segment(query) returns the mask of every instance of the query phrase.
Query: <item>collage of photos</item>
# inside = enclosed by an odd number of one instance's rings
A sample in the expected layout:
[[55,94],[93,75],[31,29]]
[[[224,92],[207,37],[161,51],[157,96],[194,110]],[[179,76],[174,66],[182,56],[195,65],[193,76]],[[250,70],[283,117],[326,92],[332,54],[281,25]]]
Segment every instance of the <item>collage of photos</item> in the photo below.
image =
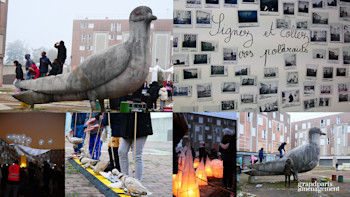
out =
[[[98,3],[92,0],[58,1],[24,1],[0,0],[0,197],[142,197],[265,197],[296,196],[300,197],[321,196],[344,197],[350,194],[350,51],[350,1],[346,0],[150,0],[136,0],[128,2],[106,0]],[[37,10],[39,5],[40,15],[27,10]]]

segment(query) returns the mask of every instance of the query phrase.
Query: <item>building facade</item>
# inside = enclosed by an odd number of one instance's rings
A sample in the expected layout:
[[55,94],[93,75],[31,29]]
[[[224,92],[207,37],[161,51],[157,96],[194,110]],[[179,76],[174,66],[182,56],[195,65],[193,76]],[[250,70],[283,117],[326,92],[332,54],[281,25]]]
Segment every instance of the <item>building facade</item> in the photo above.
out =
[[250,156],[253,155],[258,158],[258,153],[261,148],[263,148],[264,156],[265,156],[264,161],[268,161],[276,159],[279,154],[278,148],[283,142],[287,143],[285,147],[286,152],[289,152],[291,149],[291,131],[290,127],[291,123],[290,115],[286,113],[272,112],[266,113],[240,112],[238,116],[237,123],[237,160],[246,165],[248,165],[251,161]]
[[[129,35],[129,20],[116,20],[107,18],[102,20],[92,19],[74,20],[73,23],[72,48],[71,61],[71,65],[73,68],[77,66],[92,54],[113,45],[119,44],[127,40]],[[172,49],[172,19],[159,19],[152,22],[150,32],[151,37],[150,60],[152,66],[158,65],[163,69],[167,69],[171,67]]]
[[350,163],[350,113],[340,113],[337,114],[326,116],[316,118],[293,122],[291,127],[293,135],[292,136],[292,148],[294,148],[308,143],[308,133],[309,129],[315,127],[319,127],[324,134],[327,134],[320,137],[320,154],[321,156],[319,164],[321,166],[334,166],[337,160],[340,166],[343,163]]
[[6,35],[7,20],[8,4],[8,0],[0,0],[0,87],[2,86],[3,82],[3,65],[4,60],[3,59],[5,55],[5,51]]

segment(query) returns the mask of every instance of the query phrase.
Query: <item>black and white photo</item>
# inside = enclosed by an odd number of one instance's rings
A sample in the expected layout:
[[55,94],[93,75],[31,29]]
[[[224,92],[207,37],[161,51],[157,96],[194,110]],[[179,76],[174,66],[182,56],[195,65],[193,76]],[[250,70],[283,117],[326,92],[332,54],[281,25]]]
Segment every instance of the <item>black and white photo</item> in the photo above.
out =
[[278,67],[265,67],[264,70],[264,78],[278,78]]
[[343,37],[344,43],[350,43],[350,33],[348,27],[348,25],[344,25],[343,28]]
[[226,64],[237,63],[237,51],[238,51],[237,47],[224,47],[223,50],[223,63]]
[[305,30],[309,29],[309,25],[310,21],[306,19],[295,19],[296,22],[294,23],[296,23],[295,26],[297,29]]
[[291,72],[287,72],[286,74],[287,78],[286,81],[287,87],[296,86],[298,86],[299,80],[298,75],[298,71],[293,71]]
[[180,35],[179,33],[174,33],[173,36],[173,50],[174,52],[178,52],[179,51]]
[[350,83],[341,83],[339,84],[338,85],[338,93],[340,93],[349,92],[350,84]]
[[336,70],[336,77],[348,77],[348,72],[349,72],[347,67],[337,67]]
[[315,94],[315,81],[304,81],[303,83],[304,87],[303,85],[303,90],[304,96],[314,96]]
[[263,14],[268,15],[278,15],[279,13],[279,0],[260,0],[260,14],[265,15]]
[[303,101],[304,109],[304,110],[308,110],[316,107],[317,101],[317,99],[315,98],[310,98],[312,99],[307,99]]
[[312,12],[312,21],[311,25],[317,27],[328,27],[329,21],[329,13],[327,12]]
[[291,54],[287,53],[285,54],[284,55],[285,69],[295,69],[297,65],[297,63],[296,54],[294,53]]
[[232,94],[233,93],[238,93],[239,91],[239,84],[235,82],[222,82],[221,87],[221,93],[226,93],[224,94],[228,93]]
[[319,103],[318,107],[330,107],[331,105],[331,98],[327,97],[320,97],[319,99]]
[[267,96],[277,95],[278,91],[278,80],[273,80],[275,81],[265,81],[259,82],[259,92],[260,96],[264,95],[264,99]]
[[311,64],[307,64],[306,67],[306,79],[311,80],[315,80],[317,79],[317,75],[318,65]]
[[184,79],[200,79],[200,69],[196,68],[189,68],[187,69],[183,69],[183,75]]
[[294,16],[295,14],[295,3],[293,2],[283,2],[283,14],[286,16]]
[[326,7],[330,9],[336,9],[338,6],[338,1],[336,0],[326,0]]
[[192,27],[192,12],[189,10],[174,10],[173,21],[173,27],[189,28]]
[[327,29],[314,29],[310,30],[311,39],[310,37],[310,43],[317,44],[327,44]]
[[201,8],[202,6],[202,0],[186,0],[186,8]]
[[339,96],[339,100],[337,101],[342,102],[348,102],[349,100],[349,93],[340,93]]
[[259,100],[259,111],[262,112],[270,112],[279,111],[278,104],[278,99],[276,98],[272,98],[274,99],[269,99]]
[[222,111],[233,110],[237,109],[237,102],[234,101],[236,100],[224,100],[226,101],[221,101],[221,109]]
[[174,53],[173,58],[173,65],[177,67],[177,66],[180,67],[188,67],[189,65],[189,54],[182,54]]
[[238,10],[238,26],[241,27],[254,27],[259,26],[258,19],[258,14],[257,10]]
[[323,67],[323,80],[328,81],[332,81],[333,79],[333,67]]
[[256,76],[241,76],[241,86],[255,86],[256,84]]
[[297,89],[292,89],[290,90],[284,90],[281,92],[282,96],[282,108],[297,106],[300,106],[300,91]]
[[211,55],[209,54],[193,54],[193,64],[210,64],[211,62]]
[[208,8],[219,8],[220,6],[219,0],[204,0],[205,4],[205,7]]
[[338,64],[339,63],[339,59],[340,49],[338,48],[328,48],[328,63],[334,63]]
[[177,86],[173,86],[173,95],[176,96],[184,96],[191,97],[192,95],[192,86],[188,85],[175,85]]
[[339,9],[339,20],[350,21],[350,6],[340,6]]
[[299,0],[298,3],[298,15],[301,16],[308,16],[309,14],[309,9],[310,5],[309,0]]
[[217,52],[218,50],[218,41],[201,41],[201,49],[200,47],[201,52]]
[[212,100],[212,84],[210,83],[205,83],[201,84],[197,84],[197,97],[199,101],[208,101]]
[[329,30],[330,36],[330,42],[333,42],[338,43],[343,42],[343,24],[339,23],[330,23],[330,32]]
[[235,76],[246,76],[250,75],[250,66],[236,66],[238,67],[234,67]]
[[227,70],[227,65],[211,65],[211,75],[209,76],[214,77],[220,76],[218,77],[226,76],[228,75]]
[[258,2],[258,0],[241,0],[242,4],[257,4]]
[[211,10],[197,10],[196,13],[196,25],[194,25],[198,28],[211,28]]
[[324,59],[325,61],[326,57],[326,50],[324,49],[313,49],[312,51],[312,55],[313,59]]
[[276,21],[276,29],[290,29],[291,27],[291,19],[288,17],[284,17],[286,18],[277,18]]
[[256,104],[257,102],[257,95],[253,93],[243,93],[245,94],[240,94],[241,105],[242,104]]
[[312,8],[316,9],[318,8],[322,9],[320,8],[325,8],[325,0],[311,0]]
[[342,5],[350,5],[350,1],[348,0],[339,0],[339,4]]
[[230,8],[237,7],[237,1],[239,0],[224,0],[224,7]]
[[350,65],[350,47],[343,47],[343,65]]
[[332,95],[333,93],[333,85],[331,84],[321,84],[320,89],[320,94],[323,95]]
[[188,51],[190,52],[197,51],[197,39],[198,35],[196,34],[189,34],[186,33],[182,34],[182,51]]

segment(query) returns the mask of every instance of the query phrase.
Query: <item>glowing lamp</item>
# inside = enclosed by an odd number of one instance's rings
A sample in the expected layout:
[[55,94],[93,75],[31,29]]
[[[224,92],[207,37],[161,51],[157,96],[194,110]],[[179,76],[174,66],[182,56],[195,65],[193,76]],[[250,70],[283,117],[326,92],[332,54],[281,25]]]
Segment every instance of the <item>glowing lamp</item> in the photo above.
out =
[[200,163],[199,158],[195,158],[194,161],[193,165],[195,169],[199,166]]
[[22,168],[26,168],[27,166],[27,160],[25,155],[21,155],[21,160],[20,158],[21,163],[20,161],[20,167]]
[[204,164],[204,160],[201,160],[201,161],[197,169],[196,168],[196,173],[197,181],[199,186],[203,186],[208,185],[207,180],[207,178]]
[[177,197],[198,197],[200,196],[199,189],[195,172],[193,166],[193,161],[192,154],[190,149],[188,149],[186,155],[184,167],[182,173],[181,187],[178,190],[178,192]]
[[215,178],[223,178],[223,162],[221,160],[215,159],[212,161],[213,173]]
[[213,177],[214,175],[213,176],[213,171],[212,167],[211,162],[208,156],[207,155],[205,167],[206,175],[208,177]]

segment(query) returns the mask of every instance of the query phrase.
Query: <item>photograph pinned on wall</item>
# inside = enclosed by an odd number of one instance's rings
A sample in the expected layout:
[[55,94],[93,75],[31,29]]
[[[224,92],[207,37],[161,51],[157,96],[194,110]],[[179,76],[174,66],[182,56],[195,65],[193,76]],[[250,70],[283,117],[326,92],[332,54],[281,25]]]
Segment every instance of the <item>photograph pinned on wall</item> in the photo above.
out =
[[173,79],[173,83],[179,83],[179,70],[174,70]]
[[344,43],[350,43],[350,33],[348,27],[348,25],[344,25],[343,28],[343,39]]
[[317,79],[317,75],[318,65],[311,64],[307,64],[306,67],[306,79],[309,80],[315,80]]
[[312,99],[307,99],[303,101],[303,104],[304,110],[309,110],[315,108],[317,103],[317,99],[315,98],[310,98]]
[[226,101],[221,101],[221,111],[223,111],[236,110],[237,108],[237,101],[235,100],[224,100]]
[[339,0],[339,4],[342,5],[350,5],[350,1],[348,0]]
[[237,54],[238,48],[236,47],[224,47],[223,50],[223,63],[226,64],[233,64],[231,63],[236,64],[237,62]]
[[173,33],[173,50],[174,52],[178,52],[179,51],[180,35],[179,33]]
[[239,84],[235,82],[222,82],[221,87],[221,93],[227,94],[230,93],[230,94],[235,93],[239,93]]
[[282,108],[297,106],[300,106],[300,93],[299,89],[296,89],[292,90],[283,90],[282,93]]
[[241,76],[241,86],[256,86],[256,81],[257,77],[255,76]]
[[236,8],[237,6],[237,1],[239,0],[224,0],[224,5],[222,5],[226,8]]
[[192,95],[192,86],[190,85],[175,85],[173,89],[173,96],[182,96],[191,97]]
[[311,0],[312,8],[315,9],[321,9],[325,8],[325,0]]
[[298,71],[294,71],[292,72],[287,72],[286,74],[287,78],[286,81],[287,87],[291,87],[298,86],[299,80],[298,75]]
[[201,41],[201,52],[217,52],[218,50],[218,41]]
[[328,63],[334,63],[338,64],[339,63],[339,59],[340,49],[338,48],[328,48]]
[[259,82],[259,89],[260,99],[267,98],[273,96],[277,96],[278,90],[278,80],[273,80],[275,81],[267,81]]
[[347,65],[346,66],[350,65],[350,47],[343,47],[343,65]]
[[326,7],[329,9],[337,9],[338,5],[338,1],[336,0],[326,0]]
[[336,70],[336,76],[339,77],[348,77],[349,70],[348,72],[349,69],[346,67],[337,67]]
[[329,30],[330,36],[330,42],[338,43],[343,42],[343,24],[339,23],[330,23],[330,32]]
[[283,2],[283,15],[288,16],[295,16],[295,3],[293,2]]
[[245,94],[240,94],[241,105],[242,104],[256,104],[257,102],[257,95],[253,93],[243,93]]
[[201,77],[201,70],[198,68],[189,68],[187,69],[183,69],[183,77],[184,81],[186,79],[200,79]]
[[349,100],[349,93],[340,93],[338,99],[339,102],[348,102]]
[[277,18],[276,21],[276,29],[290,29],[291,27],[291,19],[289,17],[286,17],[282,18]]
[[266,68],[265,66],[264,71],[264,78],[278,78],[278,67],[268,67]]
[[212,99],[212,84],[210,83],[205,83],[201,84],[197,84],[197,97],[198,101],[211,101]]
[[304,96],[314,96],[315,94],[315,81],[304,81],[303,86],[304,84],[303,90]]
[[220,8],[220,5],[219,0],[205,0],[205,7],[208,8]]
[[279,110],[278,105],[278,98],[271,98],[273,99],[269,99],[259,100],[259,111],[262,112],[274,112]]
[[224,77],[228,75],[228,69],[227,65],[211,65],[211,75],[209,76],[214,77]]
[[192,11],[190,10],[174,10],[173,19],[173,27],[186,28],[191,28],[192,26]]
[[323,95],[332,95],[333,93],[333,85],[331,84],[321,84],[320,89],[320,94]]
[[241,27],[255,27],[259,26],[258,19],[258,14],[257,10],[238,10],[238,26]]
[[310,39],[310,43],[314,44],[318,44],[325,45],[327,44],[327,38],[328,32],[327,34],[328,30],[326,29],[311,29],[310,32],[311,37]]
[[206,105],[204,106],[203,107],[203,112],[219,112],[221,110],[221,106],[219,105]]
[[279,15],[279,0],[260,0],[260,14],[263,15]]
[[309,0],[299,0],[298,3],[298,15],[301,16],[309,16],[309,10],[310,4]]
[[329,23],[329,13],[327,12],[312,12],[312,18],[311,23],[312,21],[311,25],[314,27],[328,27]]
[[209,54],[193,54],[193,64],[210,64],[211,62],[211,55]]
[[197,42],[198,34],[189,34],[186,33],[182,34],[182,51],[193,52],[197,51]]
[[250,75],[250,66],[238,66],[233,68],[235,69],[234,70],[235,76],[246,76]]
[[321,59],[325,60],[326,58],[326,50],[324,49],[313,49],[312,51],[312,55],[313,59],[317,59],[321,60]]
[[295,69],[297,65],[297,61],[296,54],[294,53],[288,53],[284,54],[285,69]]
[[186,0],[186,8],[201,8],[202,6],[202,0]]
[[244,4],[256,4],[260,1],[256,0],[241,0],[241,3]]
[[195,27],[200,28],[211,28],[212,24],[211,23],[211,19],[212,13],[211,15],[211,10],[196,10],[196,23]]
[[323,67],[323,80],[326,81],[332,81],[333,79],[333,67]]
[[350,84],[350,83],[341,83],[339,84],[338,85],[338,93],[340,93],[349,92]]
[[181,112],[198,112],[198,106],[196,105],[192,105],[190,106],[181,106],[180,109]]
[[346,21],[350,21],[350,6],[339,6],[339,20]]
[[310,21],[306,19],[296,19],[295,22],[296,23],[295,26],[298,30],[299,29],[305,30],[309,29],[309,27]]
[[189,65],[189,54],[179,54],[175,53],[173,56],[173,65],[176,67],[188,67]]
[[318,107],[330,107],[331,105],[331,98],[327,97],[321,97],[320,96],[319,101]]

